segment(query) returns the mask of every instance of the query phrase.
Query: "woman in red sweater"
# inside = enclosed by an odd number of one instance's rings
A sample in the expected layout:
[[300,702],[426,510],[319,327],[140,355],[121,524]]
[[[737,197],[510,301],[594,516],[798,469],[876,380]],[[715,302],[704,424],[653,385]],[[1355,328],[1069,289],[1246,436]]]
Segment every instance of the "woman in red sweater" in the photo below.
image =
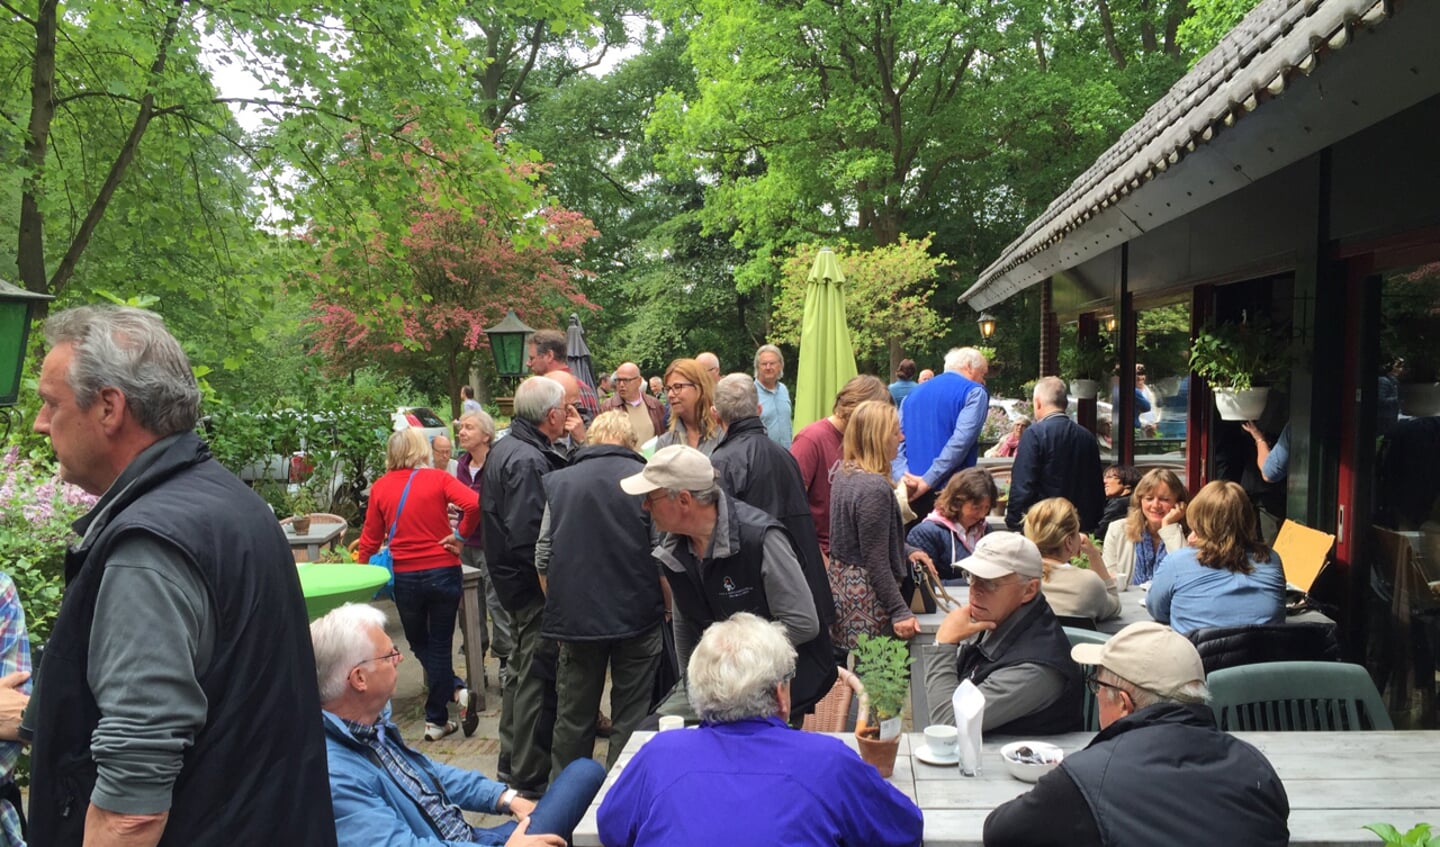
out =
[[[468,536],[480,521],[477,493],[443,470],[431,468],[431,450],[420,430],[406,428],[391,435],[387,448],[387,473],[373,484],[366,517],[357,552],[358,561],[365,562],[385,544],[392,524],[396,524],[390,547],[395,569],[395,600],[405,636],[426,673],[429,691],[425,706],[426,719],[425,740],[436,740],[456,731],[457,723],[448,720],[448,703],[457,701],[467,737],[478,723],[475,697],[454,673],[452,640],[463,587],[457,543],[446,545],[447,539]],[[447,507],[453,503],[463,513],[457,530],[451,530]]]

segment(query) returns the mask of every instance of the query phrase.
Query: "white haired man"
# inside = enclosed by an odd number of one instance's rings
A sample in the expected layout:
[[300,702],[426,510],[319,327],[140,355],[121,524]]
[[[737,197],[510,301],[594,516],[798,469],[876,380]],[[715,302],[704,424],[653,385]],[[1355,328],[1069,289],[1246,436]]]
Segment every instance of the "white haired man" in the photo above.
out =
[[603,801],[597,815],[600,838],[608,847],[671,844],[699,847],[770,844],[809,846],[859,844],[881,847],[920,844],[923,828],[921,810],[838,739],[789,729],[791,681],[796,674],[796,654],[782,626],[742,611],[707,628],[687,666],[691,699],[703,722],[699,730],[659,733],[635,754]]
[[1105,502],[1104,486],[1098,441],[1094,434],[1069,418],[1067,413],[1068,397],[1065,382],[1051,375],[1038,381],[1033,390],[1034,424],[1026,428],[1018,444],[1012,469],[1010,495],[1005,524],[1012,530],[1019,532],[1026,512],[1034,504],[1051,497],[1064,497],[1074,505],[1079,513],[1082,532],[1093,532],[1102,518]]
[[757,390],[760,410],[760,417],[771,440],[788,450],[792,440],[792,404],[787,387],[780,381],[784,374],[784,358],[779,348],[771,343],[759,347],[754,359],[755,385]]
[[978,439],[989,410],[989,397],[985,387],[989,364],[977,349],[953,348],[945,354],[945,372],[916,386],[906,398],[901,411],[901,423],[904,439],[895,465],[906,472],[905,480],[915,514],[924,516],[932,510],[937,494],[954,474],[976,464],[978,457]]
[[[323,717],[336,833],[341,844],[390,844],[435,845],[459,842],[526,847],[563,847],[603,781],[604,769],[591,759],[578,760],[555,779],[548,794],[537,803],[479,773],[439,764],[407,746],[389,715],[389,702],[396,690],[398,667],[405,657],[385,632],[386,614],[372,606],[351,603],[333,610],[310,624]],[[520,820],[489,828],[471,827],[461,810],[515,816]]]
[[1288,844],[1288,800],[1281,781],[1265,757],[1250,745],[1216,729],[1201,659],[1192,642],[1159,623],[1133,623],[1101,645],[1083,644],[1071,648],[1075,662],[1094,667],[1088,683],[1098,705],[1101,731],[1085,749],[1066,757],[1058,768],[1041,778],[1033,790],[996,808],[985,821],[984,842],[988,845],[1099,847],[1130,844],[1238,844],[1281,847]]

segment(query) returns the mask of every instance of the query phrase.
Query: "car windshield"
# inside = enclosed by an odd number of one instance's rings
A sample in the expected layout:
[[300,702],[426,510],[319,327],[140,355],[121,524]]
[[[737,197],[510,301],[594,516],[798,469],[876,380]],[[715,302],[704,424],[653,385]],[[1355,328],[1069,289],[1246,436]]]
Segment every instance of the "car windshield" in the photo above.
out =
[[411,424],[417,426],[427,428],[441,428],[446,427],[444,423],[432,410],[422,407],[414,407],[405,410],[408,417],[411,418]]

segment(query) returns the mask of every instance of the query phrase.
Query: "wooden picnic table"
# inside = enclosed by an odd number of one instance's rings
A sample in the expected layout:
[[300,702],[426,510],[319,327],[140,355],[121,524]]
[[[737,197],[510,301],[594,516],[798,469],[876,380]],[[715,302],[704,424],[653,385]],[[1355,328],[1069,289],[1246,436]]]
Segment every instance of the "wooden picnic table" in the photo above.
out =
[[[1234,734],[1255,746],[1272,762],[1289,796],[1291,844],[1312,847],[1342,847],[1377,844],[1378,838],[1362,827],[1373,822],[1391,822],[1403,831],[1416,823],[1440,821],[1440,799],[1425,763],[1440,760],[1440,731],[1393,731],[1385,732],[1243,732]],[[985,741],[979,776],[963,777],[958,768],[928,765],[913,758],[913,749],[925,742],[921,733],[904,736],[890,782],[919,805],[925,818],[924,847],[981,847],[984,819],[997,806],[1029,790],[1031,786],[1010,776],[1000,757],[1000,747],[1015,739],[998,737]],[[642,745],[655,736],[653,732],[635,732],[573,835],[576,847],[600,847],[596,812],[608,791]],[[1088,745],[1092,734],[1072,733],[1043,739],[1072,753]],[[853,732],[835,735],[854,748]]]

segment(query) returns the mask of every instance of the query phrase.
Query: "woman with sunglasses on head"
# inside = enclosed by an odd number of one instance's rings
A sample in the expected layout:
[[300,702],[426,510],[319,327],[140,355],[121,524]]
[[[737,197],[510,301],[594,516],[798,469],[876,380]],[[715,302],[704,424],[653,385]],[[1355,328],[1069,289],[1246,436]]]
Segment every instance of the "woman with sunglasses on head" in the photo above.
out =
[[664,390],[668,400],[670,416],[670,430],[658,437],[655,444],[655,451],[678,443],[697,449],[708,456],[723,438],[723,432],[710,413],[713,402],[714,381],[707,369],[694,359],[682,358],[673,361],[665,371]]
[[1111,523],[1122,520],[1128,515],[1133,492],[1141,477],[1140,472],[1134,466],[1115,464],[1106,468],[1102,475],[1102,481],[1105,497],[1105,504],[1101,519],[1096,529],[1096,537],[1104,539]]
[[1171,554],[1185,546],[1185,523],[1188,492],[1174,472],[1156,467],[1147,472],[1135,486],[1128,515],[1124,521],[1114,521],[1108,526],[1103,543],[1103,555],[1106,566],[1116,577],[1122,591],[1133,585],[1142,585],[1150,582],[1162,562]]

